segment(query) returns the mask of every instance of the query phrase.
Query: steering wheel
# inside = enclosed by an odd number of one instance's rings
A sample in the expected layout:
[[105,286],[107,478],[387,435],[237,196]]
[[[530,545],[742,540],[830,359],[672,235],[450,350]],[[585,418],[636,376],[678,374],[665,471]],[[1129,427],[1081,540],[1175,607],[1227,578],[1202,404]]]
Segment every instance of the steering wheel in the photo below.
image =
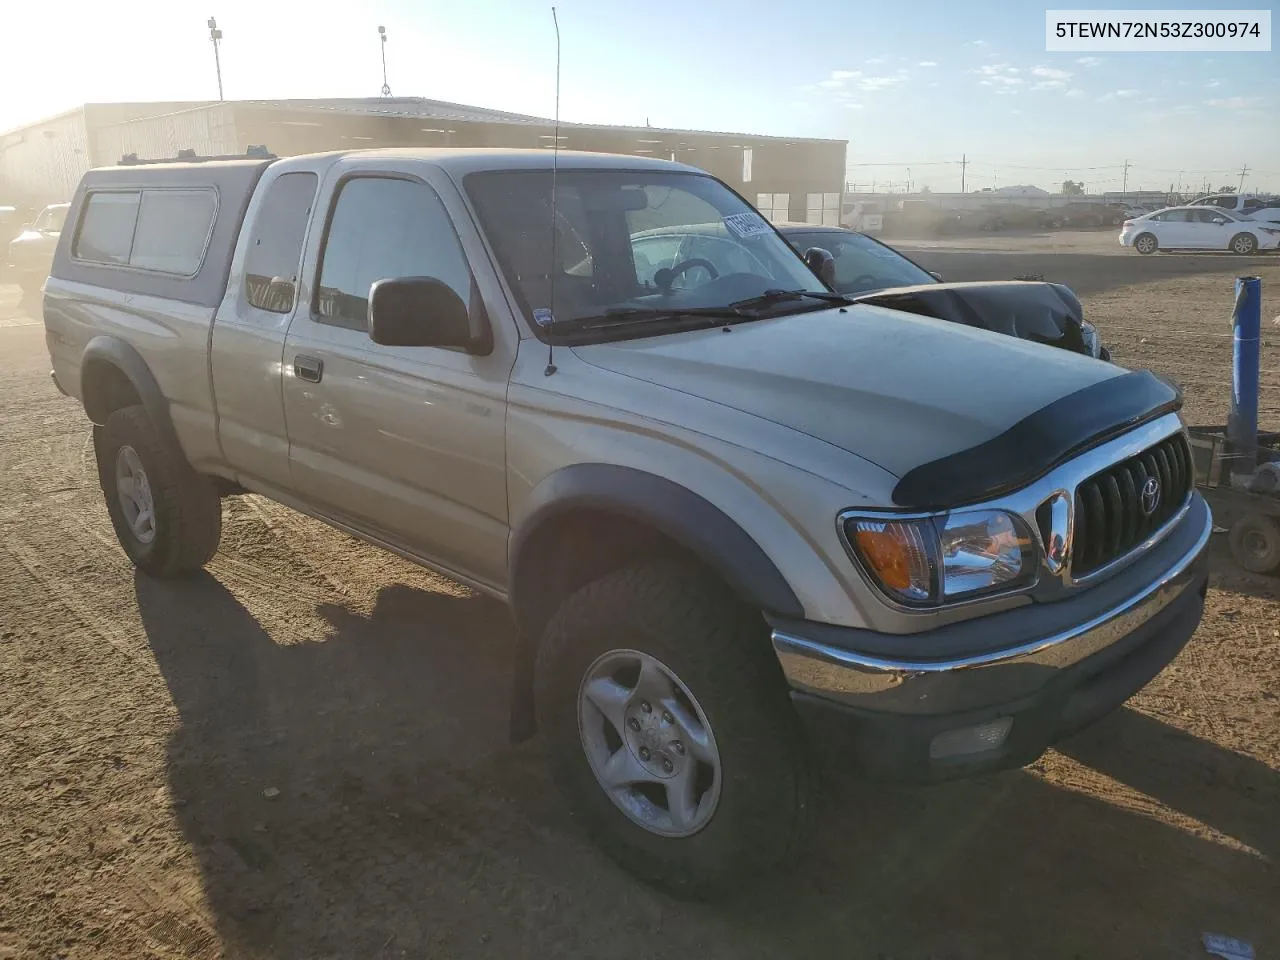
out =
[[654,276],[654,282],[663,293],[670,293],[672,285],[677,277],[695,267],[702,267],[708,271],[711,281],[719,277],[718,270],[711,262],[703,258],[694,257],[683,261],[670,268],[663,268],[657,271]]

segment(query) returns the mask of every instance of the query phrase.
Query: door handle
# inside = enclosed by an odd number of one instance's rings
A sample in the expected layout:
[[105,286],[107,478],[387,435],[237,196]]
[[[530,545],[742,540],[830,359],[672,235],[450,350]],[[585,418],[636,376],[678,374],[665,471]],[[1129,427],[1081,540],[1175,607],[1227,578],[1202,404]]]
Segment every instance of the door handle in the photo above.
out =
[[300,379],[312,382],[320,382],[323,371],[323,361],[318,358],[302,355],[296,355],[293,364],[293,372]]

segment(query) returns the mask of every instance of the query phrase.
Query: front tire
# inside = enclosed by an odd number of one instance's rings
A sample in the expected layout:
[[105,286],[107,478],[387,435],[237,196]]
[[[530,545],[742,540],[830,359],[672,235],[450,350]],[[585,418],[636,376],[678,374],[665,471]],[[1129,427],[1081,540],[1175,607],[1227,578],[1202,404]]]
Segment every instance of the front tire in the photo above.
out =
[[1252,255],[1257,252],[1258,246],[1257,239],[1251,234],[1242,232],[1233,237],[1229,245],[1229,249],[1234,253],[1238,255],[1247,256]]
[[799,847],[809,820],[812,768],[780,668],[758,614],[743,607],[720,582],[693,566],[672,562],[651,562],[622,569],[590,583],[566,600],[547,627],[535,670],[535,699],[539,725],[547,739],[554,776],[572,810],[603,850],[628,871],[681,896],[710,897],[767,873]]
[[198,570],[215,555],[221,532],[221,500],[213,483],[190,468],[181,451],[163,441],[143,406],[124,407],[111,413],[103,426],[94,428],[94,443],[100,482],[109,515],[119,542],[135,566],[153,576],[163,578],[180,576]]
[[1159,248],[1159,244],[1157,239],[1152,233],[1143,233],[1134,239],[1134,248],[1139,254],[1148,255],[1155,253]]

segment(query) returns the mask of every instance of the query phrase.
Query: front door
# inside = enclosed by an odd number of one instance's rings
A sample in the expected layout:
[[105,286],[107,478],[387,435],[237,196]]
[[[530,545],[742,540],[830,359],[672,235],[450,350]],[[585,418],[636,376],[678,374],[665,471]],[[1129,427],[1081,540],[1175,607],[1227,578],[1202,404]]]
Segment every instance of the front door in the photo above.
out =
[[512,356],[501,348],[481,357],[454,348],[385,346],[372,342],[366,329],[370,285],[382,278],[429,275],[449,284],[474,311],[482,310],[470,269],[449,214],[434,188],[419,179],[362,175],[340,182],[332,203],[310,311],[298,311],[285,344],[285,408],[295,489],[315,508],[482,584],[501,584],[506,573],[507,499],[505,476],[505,400]]

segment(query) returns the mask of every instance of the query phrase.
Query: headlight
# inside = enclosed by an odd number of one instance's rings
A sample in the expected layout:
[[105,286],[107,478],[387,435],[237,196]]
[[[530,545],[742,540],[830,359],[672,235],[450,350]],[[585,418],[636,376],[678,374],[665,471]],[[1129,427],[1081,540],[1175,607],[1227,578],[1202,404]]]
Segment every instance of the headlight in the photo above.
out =
[[1092,357],[1096,358],[1100,358],[1101,346],[1100,338],[1096,328],[1092,323],[1086,320],[1082,320],[1081,325],[1081,334],[1084,342]]
[[850,517],[844,521],[846,538],[865,570],[892,599],[909,606],[932,607],[1027,585],[1034,579],[1036,570],[1034,542],[1023,519],[1003,511],[988,510],[917,519]]

